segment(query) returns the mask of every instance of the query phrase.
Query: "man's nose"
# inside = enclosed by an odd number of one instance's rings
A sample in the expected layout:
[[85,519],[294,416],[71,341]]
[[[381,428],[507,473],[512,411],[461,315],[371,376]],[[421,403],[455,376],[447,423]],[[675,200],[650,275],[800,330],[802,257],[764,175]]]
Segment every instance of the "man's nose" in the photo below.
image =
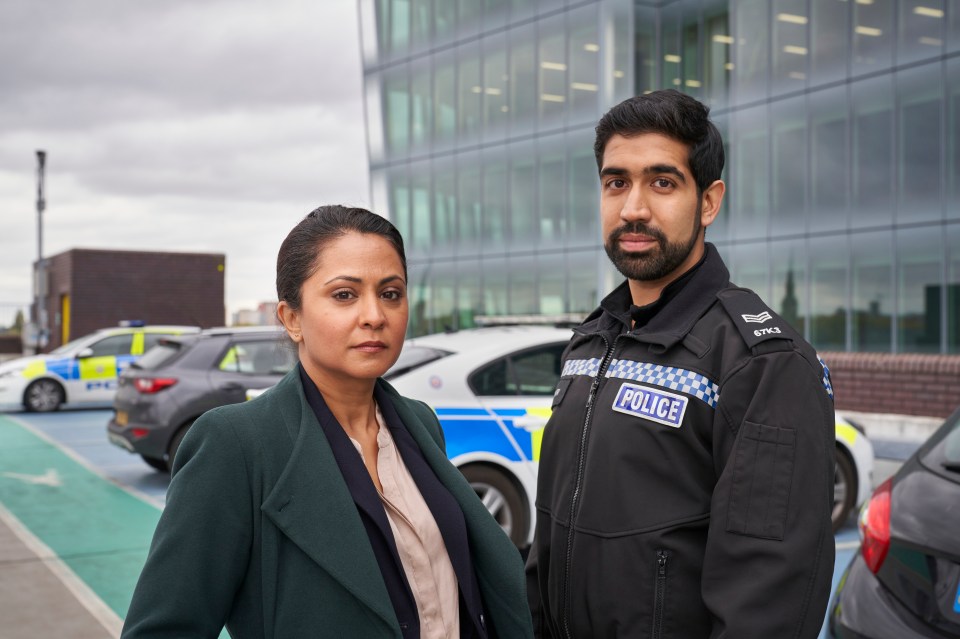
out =
[[629,191],[624,200],[620,216],[625,221],[644,220],[648,220],[651,214],[647,200],[641,188],[635,187]]

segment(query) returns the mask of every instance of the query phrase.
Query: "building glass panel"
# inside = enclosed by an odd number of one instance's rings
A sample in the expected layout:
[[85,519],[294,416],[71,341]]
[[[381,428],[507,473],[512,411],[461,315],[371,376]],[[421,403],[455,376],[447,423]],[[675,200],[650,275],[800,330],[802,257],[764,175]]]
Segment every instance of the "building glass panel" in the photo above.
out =
[[891,351],[892,323],[895,302],[893,295],[892,234],[888,231],[858,233],[851,237],[850,253],[852,266],[851,338],[853,350],[867,352],[887,352]]
[[772,300],[770,283],[771,273],[768,267],[768,245],[762,241],[729,245],[722,248],[720,252],[730,271],[732,281],[738,286],[752,290],[759,295],[772,309],[776,305]]
[[389,50],[393,52],[404,51],[408,46],[410,41],[411,23],[411,4],[410,0],[391,0],[390,17],[390,39]]
[[946,218],[951,219],[960,219],[960,59],[955,58],[948,61],[946,83],[949,93],[946,106],[947,112],[947,135],[945,140],[947,156],[947,195]]
[[497,147],[484,154],[482,159],[483,177],[482,191],[483,195],[483,201],[480,220],[481,226],[481,246],[497,250],[504,250],[505,232],[508,226],[508,201],[507,160],[502,147]]
[[[633,53],[635,75],[634,82],[637,94],[647,93],[654,90],[660,86],[659,75],[659,65],[657,53],[656,21],[657,9],[637,5],[634,23],[635,37],[635,49]],[[618,65],[618,69],[614,71],[614,78],[617,79],[616,71],[626,71],[623,65]],[[622,44],[626,47],[626,41]]]
[[506,125],[509,120],[510,86],[507,65],[506,38],[502,32],[495,35],[484,38],[483,45],[484,54],[483,75],[483,117],[484,137],[488,139],[502,139]]
[[433,160],[432,170],[433,180],[434,213],[433,230],[434,244],[431,248],[432,252],[448,255],[455,253],[455,248],[457,213],[456,172],[448,158]]
[[804,239],[776,241],[770,243],[770,252],[775,258],[773,262],[773,271],[772,294],[767,301],[772,308],[802,335],[805,333],[808,314],[807,302],[808,294],[806,266],[804,258],[806,251]]
[[456,134],[457,129],[456,78],[456,68],[452,59],[446,59],[435,68],[433,79],[434,90],[433,112],[433,138],[438,141],[451,140]]
[[892,223],[894,202],[894,110],[892,76],[882,76],[853,83],[850,90],[853,103],[853,180],[852,187],[853,207],[850,227],[857,228],[884,226]]
[[525,143],[510,151],[509,187],[510,238],[512,246],[529,249],[537,245],[539,232],[537,198],[537,164],[533,144]]
[[562,16],[540,22],[539,43],[539,62],[538,66],[539,82],[539,111],[541,127],[552,128],[562,124],[566,107],[568,78],[568,64],[566,58],[566,37]]
[[430,142],[433,125],[433,92],[431,87],[432,71],[429,64],[420,64],[412,70],[411,85],[411,108],[410,127],[411,147],[422,147]]
[[709,7],[705,8],[704,25],[704,52],[705,58],[703,66],[704,84],[705,82],[703,98],[715,108],[725,106],[729,100],[730,79],[733,72],[732,51],[735,40],[731,33],[729,15],[722,3],[710,3]]
[[894,0],[878,0],[870,3],[854,2],[853,36],[852,47],[853,51],[852,68],[853,75],[857,76],[874,71],[888,69],[893,65],[894,33]]
[[546,315],[555,315],[569,312],[568,297],[566,286],[566,275],[568,269],[564,255],[558,253],[540,254],[537,265],[538,273],[538,290],[539,298],[538,303],[539,313]]
[[389,152],[398,152],[406,150],[409,144],[410,136],[410,93],[406,66],[398,66],[389,70],[385,79],[384,106],[387,148]]
[[851,180],[850,138],[849,133],[847,96],[845,87],[839,86],[809,94],[808,99],[810,118],[810,159],[811,163],[810,200],[811,204],[806,216],[809,231],[817,233],[843,230],[848,226],[849,192]]
[[930,247],[939,245],[943,230],[938,226],[897,230],[896,236],[897,246],[898,274],[896,285],[897,297],[897,350],[903,352],[940,352],[941,312],[943,305],[943,255],[941,250],[932,251]]
[[[456,262],[457,284],[456,292],[457,298],[458,328],[468,328],[476,326],[475,315],[482,313],[481,300],[481,267],[478,259],[461,259]],[[428,331],[421,330],[413,334],[423,334]]]
[[[635,94],[634,85],[634,68],[640,66],[640,59],[634,56],[633,47],[646,47],[649,43],[633,36],[635,24],[639,26],[639,16],[634,20],[634,13],[639,14],[644,10],[638,7],[634,10],[631,0],[610,0],[608,6],[611,11],[602,13],[601,32],[601,86],[606,84],[612,88],[601,98],[599,115],[609,107]],[[638,87],[635,93],[643,93]],[[638,82],[637,87],[644,86]],[[607,99],[608,94],[613,97]]]
[[413,251],[427,251],[433,246],[432,235],[432,202],[429,163],[425,161],[410,166],[411,186],[411,227],[406,237]]
[[900,13],[898,21],[899,37],[897,52],[898,63],[902,64],[938,56],[944,48],[945,30],[945,13],[943,0],[899,0]]
[[834,82],[847,76],[847,62],[850,57],[850,28],[851,7],[853,3],[834,0],[811,0],[810,39],[810,85]]
[[[411,26],[411,41],[412,45],[421,45],[429,41],[432,34],[433,10],[433,0],[410,0]],[[444,0],[438,0],[442,3]]]
[[946,270],[947,282],[946,298],[945,329],[946,353],[960,353],[960,223],[951,223],[946,228],[947,266]]
[[528,253],[517,256],[512,256],[508,261],[510,275],[508,279],[509,287],[509,304],[508,313],[512,315],[525,315],[534,314],[539,312],[537,305],[539,295],[537,289],[537,259],[535,255]]
[[511,88],[509,106],[509,112],[514,131],[528,131],[532,129],[537,113],[538,105],[535,36],[536,31],[533,25],[525,25],[512,31],[510,37],[510,84]]
[[460,48],[458,52],[458,94],[459,98],[458,121],[458,132],[462,140],[469,140],[478,135],[482,125],[482,96],[483,90],[480,72],[480,56],[479,47],[473,43]]
[[569,103],[568,120],[577,122],[584,121],[591,124],[599,107],[598,100],[600,85],[600,66],[599,57],[600,47],[598,33],[597,9],[595,4],[571,13],[569,17],[570,31],[567,58],[569,62]]
[[443,41],[455,31],[457,24],[457,3],[449,0],[437,0],[434,5],[433,22],[435,37],[439,40]]
[[480,309],[483,315],[490,316],[501,316],[509,314],[508,294],[510,275],[507,262],[501,256],[485,257],[481,259],[482,286],[481,290],[482,302]]
[[568,188],[567,199],[569,203],[570,232],[568,238],[570,244],[585,245],[595,247],[599,239],[599,184],[598,169],[594,152],[592,146],[593,136],[591,131],[582,131],[567,136],[570,153],[568,164],[568,177],[565,182]]
[[[594,250],[572,251],[566,254],[566,269],[568,276],[567,292],[569,300],[569,311],[582,312],[592,310],[601,298],[608,294],[608,290],[599,290],[598,260],[608,261],[602,250]],[[554,258],[556,266],[562,269],[564,255],[558,253]],[[622,281],[622,276],[617,282]]]
[[954,52],[960,50],[960,10],[958,10],[954,3],[948,3],[946,12],[947,26],[947,39],[946,48],[948,52]]
[[766,0],[741,0],[734,3],[734,35],[736,39],[734,84],[738,103],[751,102],[768,94],[768,77],[770,73],[770,18],[771,4]]
[[728,147],[736,151],[731,158],[729,195],[731,199],[731,239],[748,239],[767,236],[770,207],[771,163],[768,128],[767,105],[737,110],[733,115],[732,137]]
[[543,145],[539,151],[539,173],[538,188],[540,215],[539,214],[540,226],[539,235],[542,245],[555,247],[561,245],[566,238],[567,224],[565,186],[567,177],[566,164],[566,153],[560,137],[551,137],[549,143]]
[[841,351],[846,350],[847,312],[847,288],[849,265],[849,249],[846,236],[835,236],[818,239],[807,243],[808,260],[810,265],[810,292],[809,339],[816,349],[823,351],[834,350]]
[[683,10],[682,2],[674,2],[661,9],[660,14],[661,35],[660,40],[660,54],[658,60],[661,70],[661,84],[658,88],[670,88],[683,89],[683,45],[682,40],[683,26],[682,22]]
[[478,155],[469,154],[461,157],[458,163],[458,249],[468,255],[476,255],[479,249],[479,241],[481,236],[480,227],[482,216],[482,197],[481,174]]
[[445,264],[434,264],[431,273],[430,289],[431,296],[427,316],[428,332],[435,332],[454,330],[457,326],[456,309],[456,278],[454,272]]
[[774,0],[773,5],[772,78],[772,88],[775,95],[801,89],[805,86],[808,74],[810,18],[808,14],[808,0]]
[[773,176],[772,190],[773,204],[770,213],[770,232],[773,237],[795,234],[804,231],[806,216],[806,192],[809,181],[807,174],[808,146],[808,136],[806,95],[799,96],[779,101],[771,105]]
[[897,222],[916,222],[942,218],[941,203],[941,147],[943,140],[941,109],[943,105],[941,64],[935,63],[898,72],[896,76],[897,95],[899,106],[899,141],[900,156],[898,160],[899,190]]

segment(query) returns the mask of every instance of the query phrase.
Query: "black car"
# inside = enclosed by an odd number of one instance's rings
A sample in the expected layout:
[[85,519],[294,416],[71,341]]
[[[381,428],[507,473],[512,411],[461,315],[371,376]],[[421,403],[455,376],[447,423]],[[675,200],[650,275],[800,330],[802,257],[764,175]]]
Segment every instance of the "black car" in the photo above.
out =
[[111,442],[131,452],[140,454],[146,463],[159,470],[169,470],[183,436],[195,420],[207,410],[223,405],[245,401],[247,389],[272,386],[297,363],[297,352],[280,329],[269,327],[249,327],[229,329],[209,329],[198,334],[163,339],[120,375],[113,406],[114,414],[108,425],[108,437]]
[[830,608],[829,627],[833,637],[840,639],[854,638],[891,639],[960,637],[960,412],[959,408],[904,464],[896,474],[878,487],[860,515],[861,546],[843,575]]

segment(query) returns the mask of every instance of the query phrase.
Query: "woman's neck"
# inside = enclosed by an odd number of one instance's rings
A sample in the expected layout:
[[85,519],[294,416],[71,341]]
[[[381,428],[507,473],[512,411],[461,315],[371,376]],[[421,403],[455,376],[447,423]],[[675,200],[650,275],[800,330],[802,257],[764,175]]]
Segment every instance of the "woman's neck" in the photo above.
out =
[[376,407],[373,397],[373,393],[376,381],[364,379],[343,379],[325,375],[320,371],[311,370],[305,365],[305,370],[318,389],[331,412],[349,436],[358,439],[371,432],[375,434],[379,427],[376,420]]

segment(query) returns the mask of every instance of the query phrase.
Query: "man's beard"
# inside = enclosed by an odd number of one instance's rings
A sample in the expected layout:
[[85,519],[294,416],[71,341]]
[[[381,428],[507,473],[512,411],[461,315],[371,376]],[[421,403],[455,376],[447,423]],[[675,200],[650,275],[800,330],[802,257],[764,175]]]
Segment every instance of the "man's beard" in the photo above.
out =
[[[603,246],[610,260],[620,273],[630,280],[643,281],[654,281],[659,280],[673,273],[687,258],[696,244],[701,229],[700,214],[700,206],[698,206],[693,231],[688,241],[669,242],[661,230],[637,222],[628,223],[612,231]],[[618,240],[626,233],[640,234],[656,239],[659,250],[642,253],[625,251],[620,246]]]

